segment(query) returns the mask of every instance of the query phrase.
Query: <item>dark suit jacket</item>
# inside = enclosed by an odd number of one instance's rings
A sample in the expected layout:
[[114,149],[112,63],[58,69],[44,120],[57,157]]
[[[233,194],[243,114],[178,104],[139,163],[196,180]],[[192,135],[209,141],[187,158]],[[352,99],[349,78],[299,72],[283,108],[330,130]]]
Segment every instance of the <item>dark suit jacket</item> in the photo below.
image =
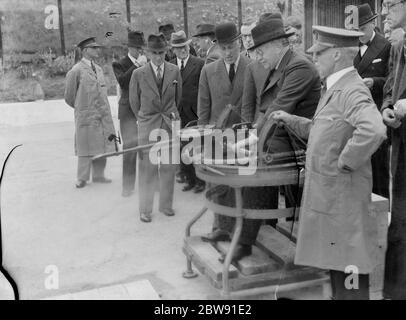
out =
[[262,90],[260,106],[258,111],[262,113],[270,113],[277,110],[282,110],[288,113],[299,116],[309,118],[313,116],[319,102],[321,85],[320,78],[317,70],[313,63],[309,61],[306,57],[289,49],[280,63],[277,70],[271,70],[269,84]]
[[[393,108],[393,106],[399,99],[406,99],[406,64],[405,57],[404,40],[401,40],[396,46],[392,47],[390,58],[391,63],[390,64],[392,67],[385,86],[386,90],[382,107],[382,110],[389,108]],[[391,167],[392,175],[396,175],[397,164],[401,161],[406,161],[406,149],[403,147],[403,153],[400,153],[400,145],[406,141],[406,123],[403,119],[401,126],[396,129],[391,129],[392,146]]]
[[204,66],[202,70],[199,85],[198,110],[198,120],[199,124],[215,124],[228,104],[230,104],[237,107],[236,113],[241,114],[242,96],[244,88],[244,77],[246,68],[250,61],[249,59],[242,55],[240,55],[240,59],[233,82],[231,84],[227,71],[224,60],[220,59]]
[[112,65],[115,76],[120,86],[121,90],[121,94],[119,102],[118,117],[119,119],[130,118],[135,118],[135,116],[131,109],[129,99],[129,85],[133,71],[138,68],[132,62],[128,56],[127,56],[117,62],[113,62]]
[[378,108],[381,108],[383,99],[383,89],[388,73],[388,65],[391,47],[391,43],[378,33],[376,35],[362,58],[359,53],[354,60],[354,65],[358,72],[362,78],[371,78],[375,81],[371,91],[372,96]]
[[[312,118],[317,108],[320,97],[321,84],[319,74],[313,63],[308,60],[308,58],[289,49],[281,61],[277,70],[271,70],[268,86],[265,82],[260,99],[261,99],[258,114],[254,117],[260,121],[266,118],[262,114],[268,115],[274,111],[281,110],[291,114],[307,118]],[[271,152],[279,152],[290,151],[291,147],[284,129],[277,129],[278,131],[275,135],[274,141],[269,141],[272,148]],[[259,131],[263,126],[259,125]]]
[[268,75],[269,75],[270,70],[265,68],[260,62],[254,61],[248,65],[246,70],[244,84],[244,88],[241,114],[243,121],[253,122],[256,120],[254,116],[258,115],[258,111],[260,104],[263,87]]
[[[180,115],[182,122],[182,127],[183,127],[190,122],[198,119],[197,112],[197,104],[199,85],[199,81],[202,69],[204,65],[204,60],[193,56],[189,54],[189,59],[181,76],[182,76],[182,96],[181,100],[179,104],[179,109]],[[177,65],[177,60],[176,58],[170,62]]]

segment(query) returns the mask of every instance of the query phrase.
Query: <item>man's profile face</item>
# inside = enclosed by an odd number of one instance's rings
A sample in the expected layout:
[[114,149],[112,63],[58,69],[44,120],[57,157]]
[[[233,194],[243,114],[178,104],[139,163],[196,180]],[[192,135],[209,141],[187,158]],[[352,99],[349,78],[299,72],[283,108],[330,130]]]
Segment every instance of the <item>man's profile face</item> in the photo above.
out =
[[128,50],[131,56],[135,58],[136,59],[138,59],[139,56],[143,54],[143,52],[142,48],[129,47]]
[[85,48],[85,49],[87,53],[87,54],[91,60],[96,59],[100,56],[100,48],[98,47],[89,47]]
[[253,40],[253,38],[251,34],[244,34],[243,33],[242,38],[243,45],[246,50],[254,45]]
[[231,43],[227,44],[219,44],[220,49],[222,56],[224,60],[227,64],[231,64],[236,62],[240,54],[239,41],[240,40],[236,40]]
[[406,27],[406,4],[404,1],[398,0],[384,0],[382,4],[382,15],[386,17],[386,21],[392,29],[396,29],[402,27]]
[[190,48],[189,49],[189,45],[184,45],[186,46],[178,47],[173,47],[173,51],[178,59],[184,60],[185,59],[188,57]]
[[278,45],[277,47],[275,44],[276,43],[271,41],[259,47],[255,50],[256,55],[256,59],[267,69],[275,69],[280,59],[281,50]]
[[166,50],[162,49],[163,50],[156,50],[150,49],[146,51],[149,58],[154,65],[159,66],[163,63],[164,63],[165,59]]
[[360,32],[364,33],[364,35],[360,37],[360,42],[364,44],[371,40],[375,28],[375,24],[373,22],[369,22],[364,25],[360,26],[359,29]]
[[334,56],[335,50],[332,48],[327,48],[327,49],[313,53],[313,61],[315,64],[316,68],[317,68],[321,79],[326,79],[329,75],[333,74],[334,70],[335,63]]
[[202,36],[204,37],[197,37],[197,40],[198,46],[201,50],[206,51],[209,49],[212,44],[212,43],[209,37]]

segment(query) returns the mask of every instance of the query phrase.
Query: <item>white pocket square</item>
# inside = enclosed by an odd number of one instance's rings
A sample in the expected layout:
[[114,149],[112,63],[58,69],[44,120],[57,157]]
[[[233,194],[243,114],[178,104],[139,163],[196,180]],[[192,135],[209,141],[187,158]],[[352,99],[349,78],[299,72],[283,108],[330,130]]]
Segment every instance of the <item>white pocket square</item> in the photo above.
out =
[[373,64],[377,63],[382,62],[382,59],[379,58],[379,59],[372,60],[374,61],[372,62]]

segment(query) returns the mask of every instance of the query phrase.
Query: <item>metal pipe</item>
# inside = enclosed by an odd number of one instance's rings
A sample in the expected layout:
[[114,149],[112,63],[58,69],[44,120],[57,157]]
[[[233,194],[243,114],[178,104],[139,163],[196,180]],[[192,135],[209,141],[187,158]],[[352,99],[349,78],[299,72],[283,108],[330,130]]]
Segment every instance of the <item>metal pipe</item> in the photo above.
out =
[[228,251],[226,257],[223,267],[222,279],[223,287],[223,296],[228,297],[230,293],[229,282],[229,267],[232,261],[232,258],[240,237],[242,229],[243,221],[243,206],[242,193],[242,189],[241,187],[235,188],[236,204],[237,217],[236,218],[236,225],[232,240]]

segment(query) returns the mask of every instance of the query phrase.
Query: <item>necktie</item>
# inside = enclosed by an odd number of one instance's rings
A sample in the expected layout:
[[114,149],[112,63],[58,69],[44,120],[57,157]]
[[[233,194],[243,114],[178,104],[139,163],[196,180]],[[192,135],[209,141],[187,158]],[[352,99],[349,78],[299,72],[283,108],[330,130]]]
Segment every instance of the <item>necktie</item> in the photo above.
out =
[[231,83],[233,82],[235,75],[235,65],[233,62],[230,66],[229,73],[229,78]]
[[181,63],[181,67],[180,71],[183,72],[184,70],[184,61],[182,58]]
[[324,81],[321,81],[321,97],[323,97],[327,90],[327,85],[326,80],[322,80]]
[[162,79],[161,70],[161,66],[158,66],[157,69],[157,80],[160,82]]
[[97,75],[96,69],[92,61],[91,62],[91,67],[94,73]]

